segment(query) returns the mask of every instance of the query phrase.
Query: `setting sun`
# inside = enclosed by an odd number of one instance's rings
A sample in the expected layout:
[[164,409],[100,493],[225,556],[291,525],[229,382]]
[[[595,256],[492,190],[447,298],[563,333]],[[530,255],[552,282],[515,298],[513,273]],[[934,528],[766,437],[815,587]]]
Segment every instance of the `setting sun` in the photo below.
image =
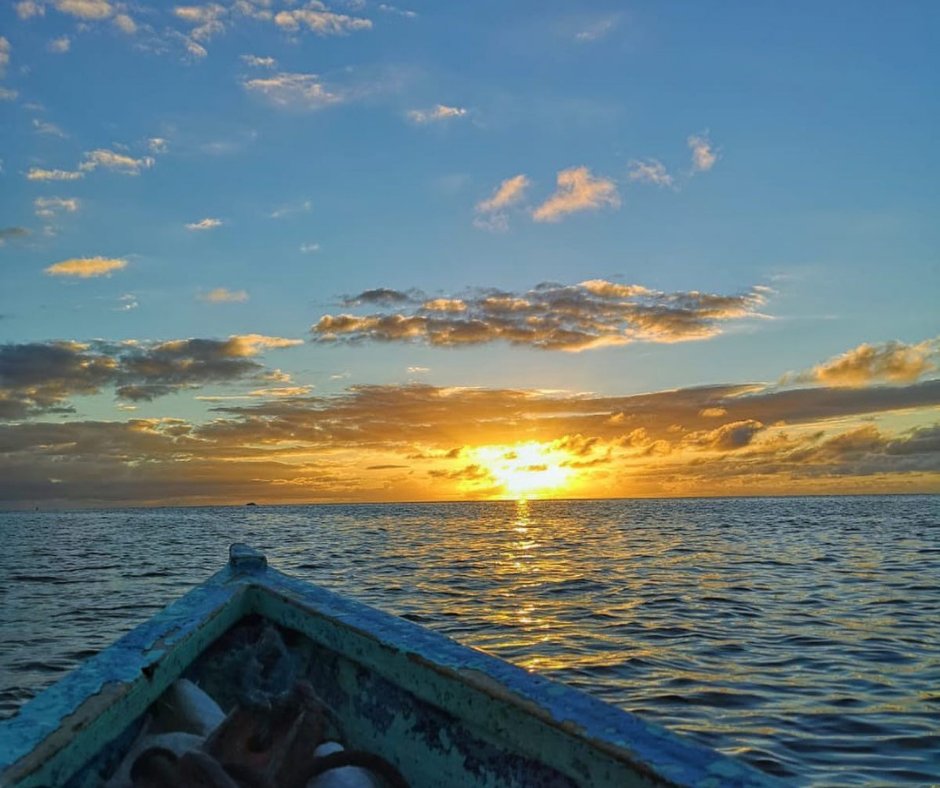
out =
[[571,458],[569,453],[550,443],[529,442],[513,445],[482,446],[474,449],[472,455],[509,497],[520,499],[556,496],[572,482],[573,470],[567,463]]

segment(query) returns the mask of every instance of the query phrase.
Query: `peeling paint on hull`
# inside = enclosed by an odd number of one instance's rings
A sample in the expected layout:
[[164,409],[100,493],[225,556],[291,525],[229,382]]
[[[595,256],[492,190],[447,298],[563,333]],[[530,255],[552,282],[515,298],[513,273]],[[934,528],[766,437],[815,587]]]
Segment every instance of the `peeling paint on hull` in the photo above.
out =
[[524,786],[774,786],[780,781],[582,693],[419,627],[270,569],[261,555],[239,545],[232,547],[230,565],[25,705],[17,716],[0,724],[0,786],[81,785],[84,766],[112,742],[128,733],[148,707],[205,649],[243,617],[256,614],[304,636],[311,652],[310,679],[341,717],[352,746],[373,751],[397,765],[411,785]]

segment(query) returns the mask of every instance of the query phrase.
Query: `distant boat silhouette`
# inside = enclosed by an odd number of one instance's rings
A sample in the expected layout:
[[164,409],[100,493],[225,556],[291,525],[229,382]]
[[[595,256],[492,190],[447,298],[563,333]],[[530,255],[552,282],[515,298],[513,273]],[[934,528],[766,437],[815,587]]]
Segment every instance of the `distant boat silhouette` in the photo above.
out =
[[258,505],[257,503],[253,502],[249,502],[245,504],[247,505],[245,506],[253,507]]

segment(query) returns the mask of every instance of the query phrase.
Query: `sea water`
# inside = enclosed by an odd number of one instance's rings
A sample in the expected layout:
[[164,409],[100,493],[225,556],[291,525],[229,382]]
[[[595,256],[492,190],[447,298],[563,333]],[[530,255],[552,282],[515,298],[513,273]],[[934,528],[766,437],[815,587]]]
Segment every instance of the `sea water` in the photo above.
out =
[[12,716],[27,699],[224,565],[229,543],[240,540],[262,549],[277,568],[398,615],[593,694],[797,784],[856,785],[940,783],[940,496],[876,497],[495,502],[479,503],[200,508],[0,513],[0,717]]

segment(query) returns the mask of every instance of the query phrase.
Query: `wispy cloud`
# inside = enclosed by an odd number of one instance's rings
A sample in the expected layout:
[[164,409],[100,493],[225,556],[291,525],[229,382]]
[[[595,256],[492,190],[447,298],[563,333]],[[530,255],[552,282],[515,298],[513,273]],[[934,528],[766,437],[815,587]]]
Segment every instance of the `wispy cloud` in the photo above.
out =
[[274,68],[278,65],[276,61],[273,57],[265,56],[264,57],[251,54],[241,54],[240,59],[247,65],[254,68]]
[[155,137],[147,139],[147,147],[150,152],[156,154],[162,154],[167,152],[169,148],[169,143],[167,139],[160,137]]
[[120,296],[118,300],[118,306],[116,307],[116,311],[131,311],[139,307],[139,303],[136,296],[133,294],[128,293]]
[[629,165],[628,174],[628,178],[632,181],[649,183],[663,187],[673,186],[673,178],[662,163],[654,159],[647,160],[632,160]]
[[217,218],[207,217],[198,221],[185,224],[186,229],[192,231],[208,231],[219,227],[223,225],[223,221]]
[[249,79],[242,82],[244,88],[250,92],[261,96],[270,103],[278,107],[309,110],[318,110],[338,103],[344,100],[342,96],[329,90],[316,74],[294,73],[282,73],[270,77]]
[[67,138],[68,135],[59,127],[53,123],[44,121],[34,118],[31,122],[36,133],[51,136],[55,136],[61,138]]
[[320,243],[302,243],[299,248],[300,252],[305,254],[316,253],[320,251]]
[[310,212],[312,209],[312,202],[306,199],[299,202],[283,205],[277,208],[269,214],[270,218],[275,219],[285,218],[293,215]]
[[248,301],[249,297],[245,290],[239,290],[233,291],[226,288],[216,288],[200,296],[201,300],[211,303],[242,303]]
[[504,180],[499,184],[490,197],[478,203],[475,208],[477,215],[474,224],[480,228],[495,230],[504,230],[508,228],[507,208],[521,202],[530,183],[529,179],[523,173]]
[[441,298],[428,298],[419,291],[404,292],[380,287],[344,300],[346,306],[375,305],[386,307],[386,311],[364,315],[344,314],[322,316],[311,329],[314,342],[361,341],[420,343],[440,347],[486,344],[499,341],[546,350],[576,351],[640,341],[665,343],[704,339],[720,334],[725,323],[761,316],[758,310],[766,301],[769,290],[758,285],[738,295],[714,295],[694,291],[670,293],[654,291],[638,285],[625,285],[604,280],[589,280],[575,285],[543,284],[523,294],[487,289]]
[[124,269],[128,264],[125,259],[117,258],[91,257],[89,258],[72,258],[51,265],[43,270],[47,275],[82,278],[88,278],[108,276],[113,272]]
[[408,18],[416,18],[419,16],[414,10],[402,9],[392,5],[384,3],[380,3],[377,8],[384,13],[392,14]]
[[438,104],[433,107],[428,109],[418,109],[410,110],[407,114],[408,118],[416,124],[423,125],[445,121],[466,116],[468,112],[466,108]]
[[136,158],[127,154],[105,149],[97,149],[85,153],[83,162],[79,165],[79,169],[86,172],[95,170],[99,167],[130,176],[138,176],[142,170],[151,168],[155,163],[155,158],[148,156]]
[[618,27],[620,20],[619,14],[601,18],[586,23],[578,29],[574,36],[575,41],[582,43],[588,43],[600,40],[605,37]]
[[587,167],[582,166],[561,170],[557,176],[557,189],[548,199],[533,211],[533,219],[542,222],[555,222],[572,213],[588,210],[594,210],[604,207],[619,208],[620,200],[614,181],[606,178],[593,176]]
[[58,169],[48,169],[33,167],[27,171],[26,178],[31,181],[71,181],[83,178],[85,174],[83,171],[66,171]]
[[713,168],[718,159],[719,155],[717,151],[713,146],[707,135],[690,135],[687,142],[692,155],[692,166],[693,172],[706,172]]
[[34,206],[35,214],[39,217],[49,219],[54,218],[57,214],[62,212],[73,213],[78,211],[80,206],[80,201],[76,198],[44,197],[39,197],[34,200]]
[[346,35],[351,32],[371,29],[372,21],[366,18],[349,16],[332,12],[319,2],[310,7],[302,9],[284,10],[275,14],[274,23],[279,27],[289,32],[295,32],[305,28],[319,36]]

